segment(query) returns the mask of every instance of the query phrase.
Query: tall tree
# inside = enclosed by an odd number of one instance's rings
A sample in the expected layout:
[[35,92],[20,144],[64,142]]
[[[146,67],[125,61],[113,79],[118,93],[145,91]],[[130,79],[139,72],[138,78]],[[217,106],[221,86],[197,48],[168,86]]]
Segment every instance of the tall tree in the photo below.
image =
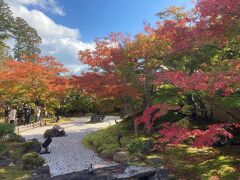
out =
[[6,3],[2,0],[0,0],[0,44],[2,45],[4,44],[2,44],[4,40],[8,38],[10,33],[12,30],[14,22],[14,18],[13,17],[12,12]]
[[0,0],[0,62],[3,61],[4,58],[8,57],[8,53],[9,47],[7,46],[6,45],[4,41],[8,39],[11,35],[12,29],[13,29],[14,19],[11,11],[7,4],[2,0]]
[[25,20],[19,17],[17,17],[15,21],[15,25],[13,33],[16,39],[16,43],[14,49],[14,56],[18,61],[22,61],[23,59],[23,55],[25,55],[29,56],[34,54],[39,55],[41,51],[40,52],[39,46],[41,42],[41,38],[38,36],[37,31],[33,28],[29,26]]

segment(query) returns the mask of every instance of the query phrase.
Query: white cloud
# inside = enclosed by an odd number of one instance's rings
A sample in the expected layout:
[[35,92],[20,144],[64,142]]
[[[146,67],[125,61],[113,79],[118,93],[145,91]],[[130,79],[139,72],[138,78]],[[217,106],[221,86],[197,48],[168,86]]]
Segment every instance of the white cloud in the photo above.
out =
[[[80,41],[80,34],[79,29],[70,28],[56,23],[42,12],[38,10],[34,9],[30,10],[26,6],[18,4],[10,4],[10,8],[12,9],[14,16],[18,16],[26,20],[28,24],[32,27],[36,29],[39,35],[42,39],[41,49],[42,51],[42,55],[50,55],[54,56],[62,63],[67,67],[68,67],[75,73],[83,70],[87,66],[82,66],[79,62],[77,55],[79,50],[90,49],[94,48],[94,43],[87,43]],[[38,0],[17,0],[19,1],[34,2]]]
[[43,10],[51,12],[53,14],[59,15],[64,17],[65,13],[62,7],[60,7],[56,1],[57,0],[7,0],[5,1],[11,5],[25,5],[23,6],[31,5],[37,8],[39,8]]

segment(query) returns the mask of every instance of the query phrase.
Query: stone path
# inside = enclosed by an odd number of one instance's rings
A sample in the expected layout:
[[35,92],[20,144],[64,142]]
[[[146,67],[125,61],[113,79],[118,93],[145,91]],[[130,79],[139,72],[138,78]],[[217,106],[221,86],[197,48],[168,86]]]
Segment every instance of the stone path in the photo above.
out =
[[[50,154],[42,155],[45,159],[47,163],[50,167],[51,175],[55,176],[82,170],[87,169],[91,162],[95,168],[105,167],[115,165],[117,164],[113,162],[108,162],[103,160],[97,156],[94,152],[90,150],[85,148],[81,143],[83,137],[90,133],[109,126],[115,124],[114,120],[116,119],[119,120],[119,117],[111,116],[107,116],[103,123],[91,124],[86,124],[90,119],[90,117],[86,117],[78,118],[74,121],[61,125],[65,129],[67,136],[65,137],[60,137],[54,138],[48,149],[52,152]],[[45,126],[21,132],[21,135],[27,139],[37,138],[40,142],[44,142],[43,134],[46,129],[52,128],[52,126]]]

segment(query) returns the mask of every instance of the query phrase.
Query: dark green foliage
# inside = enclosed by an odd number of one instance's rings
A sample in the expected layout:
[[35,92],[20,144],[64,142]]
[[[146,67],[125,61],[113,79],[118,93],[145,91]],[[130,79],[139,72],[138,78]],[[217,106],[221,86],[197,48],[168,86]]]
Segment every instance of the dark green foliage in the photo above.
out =
[[33,140],[28,141],[24,143],[23,148],[24,146],[23,152],[25,153],[30,152],[34,152],[39,153],[41,150],[41,144],[37,139],[33,139]]
[[9,135],[14,133],[15,126],[13,124],[1,123],[0,124],[0,138],[4,136]]
[[156,124],[160,124],[167,121],[168,122],[176,122],[182,119],[184,117],[180,114],[170,113],[167,114],[160,117],[156,120]]
[[164,103],[176,105],[176,104],[180,104],[184,101],[184,97],[176,92],[178,92],[178,89],[174,87],[171,85],[163,85],[159,87],[156,91],[156,96],[153,101],[153,104],[157,104],[160,103],[160,104]]
[[35,152],[29,152],[31,153],[24,154],[22,158],[23,166],[23,168],[29,170],[33,170],[39,167],[42,167],[44,165],[45,161],[40,155]]
[[25,138],[22,137],[22,136],[15,133],[11,134],[10,134],[8,138],[9,141],[14,142],[25,142]]
[[2,0],[0,0],[0,52],[0,61],[3,55],[3,58],[7,52],[1,52],[2,51],[6,51],[7,46],[5,44],[5,40],[14,39],[16,43],[15,42],[14,51],[14,57],[21,62],[23,54],[30,55],[36,54],[40,54],[40,51],[39,46],[41,42],[41,38],[38,36],[37,31],[33,28],[29,26],[25,20],[19,17],[15,19],[12,14],[13,14],[7,3],[6,3]]
[[14,29],[13,33],[16,38],[16,43],[14,49],[14,57],[19,61],[21,61],[24,54],[27,55],[40,54],[40,50],[38,46],[39,46],[41,42],[41,38],[38,36],[37,31],[33,28],[29,26],[25,20],[19,17],[17,17],[14,24]]
[[93,99],[85,94],[80,92],[75,91],[77,90],[73,90],[62,100],[61,105],[61,110],[64,115],[68,115],[77,114],[87,113],[91,111],[93,108]]
[[144,150],[144,142],[142,140],[138,139],[134,141],[128,145],[128,152],[131,154],[137,153],[139,154],[143,154]]
[[14,18],[13,17],[12,12],[6,3],[2,0],[0,0],[0,45],[4,42],[2,41],[8,38],[14,22]]

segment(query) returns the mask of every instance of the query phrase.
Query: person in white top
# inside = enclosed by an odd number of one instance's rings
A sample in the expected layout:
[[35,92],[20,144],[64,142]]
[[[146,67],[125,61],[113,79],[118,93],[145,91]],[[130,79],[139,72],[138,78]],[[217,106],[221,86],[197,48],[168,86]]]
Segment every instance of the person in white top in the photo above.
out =
[[16,124],[16,115],[17,111],[15,107],[13,105],[10,110],[10,112],[8,116],[8,120],[10,124],[11,123]]
[[41,113],[41,107],[39,106],[37,106],[35,110],[36,123],[38,121],[40,121]]

